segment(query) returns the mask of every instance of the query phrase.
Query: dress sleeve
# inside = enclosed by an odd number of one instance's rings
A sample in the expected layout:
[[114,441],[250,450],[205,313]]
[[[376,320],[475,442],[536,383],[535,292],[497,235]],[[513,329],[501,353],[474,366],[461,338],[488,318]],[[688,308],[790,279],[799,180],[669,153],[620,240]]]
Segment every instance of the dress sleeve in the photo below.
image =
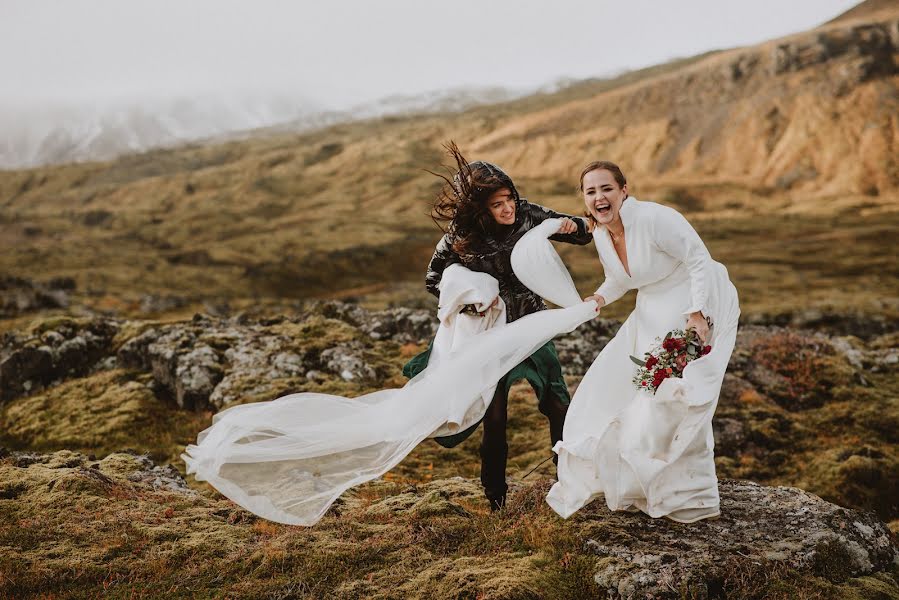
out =
[[617,279],[607,274],[605,279],[595,293],[597,295],[601,295],[605,300],[605,306],[607,306],[616,300],[621,298],[629,289],[629,287]]
[[685,265],[689,273],[691,285],[691,304],[685,315],[704,310],[708,296],[708,289],[707,270],[712,257],[696,231],[680,213],[669,207],[663,207],[653,221],[653,234],[657,245],[662,251],[679,260]]
[[525,201],[522,203],[533,221],[534,226],[550,218],[568,218],[573,220],[577,227],[577,232],[569,234],[554,234],[548,238],[551,240],[580,245],[585,245],[590,243],[593,239],[592,233],[589,230],[585,219],[583,218],[557,212],[543,206]]
[[427,291],[439,299],[440,294],[439,287],[443,274],[444,270],[451,265],[462,262],[460,257],[452,248],[447,235],[444,235],[438,243],[428,267],[425,280],[425,284]]

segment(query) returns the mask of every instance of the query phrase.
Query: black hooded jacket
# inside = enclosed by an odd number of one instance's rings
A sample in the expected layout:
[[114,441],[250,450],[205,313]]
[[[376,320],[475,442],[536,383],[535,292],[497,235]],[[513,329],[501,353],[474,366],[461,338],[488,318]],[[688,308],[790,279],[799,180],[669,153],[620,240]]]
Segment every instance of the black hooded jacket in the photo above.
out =
[[548,239],[580,245],[587,245],[593,238],[584,219],[556,212],[518,197],[517,192],[509,179],[509,186],[516,198],[516,216],[514,224],[502,228],[501,235],[488,237],[480,247],[473,249],[471,254],[460,255],[451,248],[454,240],[451,233],[445,234],[438,244],[428,267],[426,278],[426,289],[439,298],[439,285],[444,269],[453,264],[461,264],[471,270],[490,274],[499,281],[499,294],[505,303],[507,312],[507,322],[513,322],[522,316],[546,309],[543,299],[521,283],[511,268],[511,252],[516,242],[529,230],[548,218],[572,218],[577,225],[577,232],[570,234],[555,234]]

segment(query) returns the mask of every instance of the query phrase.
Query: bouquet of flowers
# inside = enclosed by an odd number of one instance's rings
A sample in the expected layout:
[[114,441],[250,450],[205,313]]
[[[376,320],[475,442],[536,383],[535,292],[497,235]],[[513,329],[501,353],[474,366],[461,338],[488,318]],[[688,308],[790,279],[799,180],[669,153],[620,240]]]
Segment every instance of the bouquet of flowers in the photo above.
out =
[[654,394],[663,381],[669,377],[682,378],[684,369],[689,362],[707,354],[711,351],[711,346],[703,344],[694,329],[671,331],[649,351],[645,353],[645,360],[630,355],[631,360],[640,367],[634,377],[633,381],[638,390],[644,390],[649,393]]

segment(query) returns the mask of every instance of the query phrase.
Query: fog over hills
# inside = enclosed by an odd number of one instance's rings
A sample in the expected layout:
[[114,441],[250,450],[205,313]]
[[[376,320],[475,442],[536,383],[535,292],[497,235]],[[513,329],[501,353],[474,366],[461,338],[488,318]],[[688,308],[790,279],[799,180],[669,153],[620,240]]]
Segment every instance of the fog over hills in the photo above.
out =
[[[0,169],[15,169],[62,163],[107,160],[126,154],[179,145],[200,140],[213,140],[273,127],[280,131],[303,131],[343,122],[386,115],[460,111],[479,105],[505,101],[528,94],[535,90],[512,90],[500,87],[459,87],[411,95],[395,95],[340,110],[332,110],[299,95],[212,95],[163,99],[121,100],[98,104],[16,107],[4,107],[0,114]],[[561,82],[544,87],[549,90],[565,84]]]

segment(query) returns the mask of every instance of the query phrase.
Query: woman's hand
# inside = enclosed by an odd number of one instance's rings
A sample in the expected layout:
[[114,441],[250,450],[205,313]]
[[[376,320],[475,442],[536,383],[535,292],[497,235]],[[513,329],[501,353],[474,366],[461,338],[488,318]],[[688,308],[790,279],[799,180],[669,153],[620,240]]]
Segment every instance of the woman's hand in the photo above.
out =
[[690,314],[687,320],[686,329],[694,329],[702,343],[705,345],[709,334],[709,325],[704,315],[700,312],[695,312]]
[[605,304],[606,302],[603,296],[595,294],[584,298],[584,302],[588,302],[592,300],[597,303],[596,313],[599,314],[601,309]]
[[559,229],[557,233],[565,234],[569,234],[577,232],[577,225],[572,219],[568,218],[562,218],[561,220]]
[[461,313],[468,314],[472,316],[476,315],[482,317],[487,316],[485,315],[499,303],[500,297],[497,295],[487,308],[482,311],[477,311],[477,304],[468,304],[464,305],[460,312]]
[[497,296],[483,312],[478,313],[481,317],[485,317],[489,311],[490,312],[494,307],[496,307],[501,297]]

